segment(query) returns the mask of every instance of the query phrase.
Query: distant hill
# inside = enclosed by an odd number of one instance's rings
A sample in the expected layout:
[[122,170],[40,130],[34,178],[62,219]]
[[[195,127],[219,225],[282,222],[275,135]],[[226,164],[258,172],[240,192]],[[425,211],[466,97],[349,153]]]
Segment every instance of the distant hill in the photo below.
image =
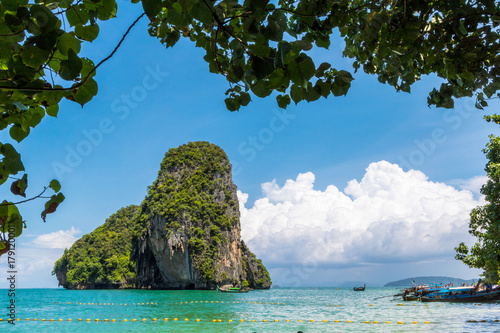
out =
[[443,283],[444,284],[452,283],[455,285],[461,285],[465,282],[466,284],[470,284],[474,281],[477,282],[477,279],[473,280],[466,280],[458,278],[447,277],[441,276],[423,276],[421,277],[417,277],[404,279],[396,281],[390,282],[384,285],[384,287],[392,287],[409,286],[413,286],[412,280],[414,280],[416,285],[423,284],[428,284],[432,283],[439,284]]
[[360,281],[343,281],[337,286],[342,287],[348,287],[350,288],[362,286],[367,283],[366,282]]

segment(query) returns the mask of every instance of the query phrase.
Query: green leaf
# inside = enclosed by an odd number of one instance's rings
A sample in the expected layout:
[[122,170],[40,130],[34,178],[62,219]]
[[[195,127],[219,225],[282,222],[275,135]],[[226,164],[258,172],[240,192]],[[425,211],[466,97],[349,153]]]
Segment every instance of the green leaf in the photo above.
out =
[[165,37],[162,41],[166,44],[167,47],[172,47],[178,42],[180,38],[180,34],[178,31],[174,30],[170,31],[172,32],[167,33]]
[[271,50],[271,48],[267,45],[264,43],[267,41],[265,41],[261,43],[256,43],[248,46],[249,49],[252,54],[256,57],[264,58],[269,56],[268,55],[270,54]]
[[20,126],[23,131],[27,131],[29,128],[29,120],[30,116],[29,111],[18,116],[16,120],[17,120],[17,122],[16,124]]
[[310,102],[318,100],[321,96],[319,89],[317,86],[312,87],[312,83],[309,82],[309,83],[306,90],[305,88],[305,96],[304,96],[307,101]]
[[51,199],[49,200],[45,203],[45,209],[41,214],[41,216],[44,222],[46,221],[46,215],[55,212],[58,206],[63,202],[65,198],[63,194],[61,193],[56,194],[58,195],[52,195]]
[[277,51],[276,56],[274,61],[275,67],[284,68],[287,63],[286,58],[287,60],[287,54],[292,50],[292,46],[287,42],[279,42]]
[[245,92],[241,92],[239,96],[239,97],[238,101],[241,106],[247,106],[251,100],[251,98],[250,94]]
[[245,73],[244,72],[243,68],[237,64],[232,64],[232,67],[231,65],[230,69],[231,76],[235,82],[239,81],[243,78]]
[[8,144],[3,144],[0,149],[0,153],[5,156],[2,161],[7,172],[13,175],[20,171],[25,171],[22,161],[21,163],[21,158],[20,154],[16,151],[12,145]]
[[[6,233],[10,233],[14,237],[18,237],[22,233],[22,229],[24,228],[22,219],[17,207],[12,202],[8,202],[4,200],[0,207],[0,220],[4,223],[0,223],[1,227],[0,226],[0,231]],[[12,234],[12,230],[15,232]]]
[[53,179],[50,183],[49,187],[56,192],[56,193],[60,191],[61,187],[61,186],[58,180]]
[[[7,221],[3,227],[3,232],[9,233],[9,235],[13,235],[14,238],[19,237],[22,233],[24,227],[23,222],[20,215],[18,213],[17,215],[13,214],[13,215],[9,216],[9,220]],[[12,229],[15,232],[11,233]],[[11,206],[15,206],[13,205],[8,205]]]
[[243,22],[243,31],[247,38],[254,40],[259,34],[260,30],[260,25],[255,16],[256,15],[250,15],[250,16],[244,19]]
[[315,72],[315,66],[311,58],[307,56],[302,54],[299,58],[296,59],[296,62],[291,63],[288,68],[292,82],[300,86],[307,86],[310,79],[314,76]]
[[30,131],[28,127],[27,130],[23,130],[21,126],[16,124],[10,128],[9,133],[12,139],[17,140],[15,141],[20,142],[29,135]]
[[52,105],[48,107],[47,106],[45,110],[48,115],[53,117],[57,117],[58,112],[59,108],[59,105],[57,104],[53,105]]
[[33,29],[39,32],[41,31],[44,35],[52,32],[57,34],[56,30],[60,28],[61,22],[54,14],[50,9],[48,9],[46,5],[41,5],[35,4],[31,6],[30,11],[31,17],[36,18],[36,20],[31,20],[29,28]]
[[45,50],[43,50],[35,46],[28,46],[22,50],[21,54],[21,58],[22,58],[24,63],[29,66],[37,69],[41,66],[47,61],[50,54],[50,52]]
[[252,60],[252,69],[254,72],[257,79],[262,79],[266,77],[274,71],[274,65],[272,60],[268,59],[264,59],[257,57],[253,57]]
[[81,6],[72,6],[71,8],[66,11],[66,17],[68,21],[68,23],[72,26],[77,26],[87,24],[87,23],[89,19],[87,11],[79,7]]
[[144,11],[149,18],[153,18],[157,16],[157,15],[161,10],[162,9],[161,0],[142,0],[142,4]]
[[172,7],[179,15],[182,14],[182,7],[180,3],[178,2],[174,2],[172,5]]
[[11,28],[13,30],[18,30],[18,28],[22,25],[23,21],[19,18],[16,16],[9,13],[6,13],[4,16],[4,20],[5,24]]
[[464,22],[462,19],[459,24],[459,29],[460,33],[464,34],[462,35],[467,35],[468,33],[466,28],[465,27]]
[[338,97],[339,96],[346,95],[350,87],[350,83],[346,83],[337,78],[336,78],[332,84],[331,85],[331,91],[333,95]]
[[329,82],[330,81],[327,81],[317,80],[315,85],[320,93],[324,98],[327,98],[331,91],[331,86]]
[[81,41],[76,38],[73,32],[69,32],[71,33],[63,33],[58,39],[58,49],[62,55],[69,56],[68,52],[71,48],[73,50],[76,55],[80,52],[81,42]]
[[330,43],[330,38],[327,34],[327,36],[323,36],[319,37],[316,41],[316,45],[319,47],[321,47],[327,49],[329,48],[331,41]]
[[237,99],[230,97],[225,99],[226,108],[231,112],[239,110],[240,104]]
[[91,42],[96,39],[99,33],[99,26],[96,24],[92,24],[94,25],[84,26],[79,25],[75,27],[75,34],[78,38]]
[[[82,67],[81,74],[82,78],[86,78],[89,74],[91,79],[93,77],[96,75],[96,71],[93,71],[95,67],[94,63],[89,59],[87,58],[81,58],[82,62]],[[91,75],[90,73],[92,72],[92,74]]]
[[312,43],[308,40],[306,40],[302,39],[304,40],[299,40],[295,42],[299,46],[301,50],[307,51],[311,49],[312,49]]
[[295,84],[293,84],[290,89],[290,95],[295,104],[297,104],[304,99],[304,89],[301,87]]
[[324,75],[324,72],[330,68],[332,66],[328,63],[324,62],[325,63],[320,64],[317,69],[315,73],[316,78],[317,77],[320,77]]
[[276,98],[277,102],[279,107],[283,109],[286,109],[289,104],[290,104],[291,100],[289,96],[287,95],[278,95]]
[[190,11],[191,16],[195,19],[199,21],[204,24],[210,24],[212,23],[214,19],[210,11],[207,7],[203,2],[204,1],[198,1],[196,4]]
[[61,61],[61,69],[59,73],[60,77],[65,80],[70,81],[76,79],[80,74],[83,65],[82,61],[71,48],[67,51],[68,55],[68,60]]
[[269,17],[268,20],[268,24],[265,29],[264,31],[264,35],[267,39],[278,42],[282,40],[283,38],[284,28],[286,27],[282,26],[271,17]]
[[57,193],[54,197],[53,195],[54,201],[55,202],[57,203],[60,204],[65,200],[65,196],[61,193]]
[[282,69],[277,68],[270,74],[268,78],[269,80],[268,87],[271,89],[278,89],[284,86],[288,86],[288,81],[289,80],[285,79],[284,72]]
[[[6,206],[7,208],[8,213],[7,213],[9,217],[21,216],[20,215],[19,211],[17,207],[17,206],[13,204],[10,204]],[[5,200],[4,203],[6,202]]]
[[31,117],[29,120],[28,124],[30,127],[34,127],[38,125],[45,115],[45,111],[42,107],[38,107],[36,108],[32,108],[30,109],[31,113]]
[[[13,79],[13,82],[19,85],[24,85],[28,84],[34,80],[37,74],[35,69],[28,66],[23,62],[19,54],[15,54],[8,62],[7,66],[8,68],[8,72],[9,76]],[[6,71],[1,71],[4,72]]]
[[268,96],[272,93],[272,89],[268,89],[267,84],[264,80],[258,80],[256,84],[254,84],[251,88],[252,92],[257,96],[263,98]]
[[82,105],[82,106],[88,102],[97,94],[98,90],[98,86],[96,81],[92,79],[89,79],[85,84],[77,88],[77,92],[73,96],[76,102]]
[[22,5],[26,5],[27,3],[27,1],[25,0],[21,1],[13,0],[2,0],[2,6],[3,6],[8,10],[12,11],[16,11],[19,6]]
[[102,6],[98,7],[97,15],[98,19],[103,21],[116,17],[117,9],[117,4],[115,0],[102,0]]
[[351,73],[347,71],[343,70],[341,70],[337,72],[337,76],[344,82],[349,83],[354,80]]

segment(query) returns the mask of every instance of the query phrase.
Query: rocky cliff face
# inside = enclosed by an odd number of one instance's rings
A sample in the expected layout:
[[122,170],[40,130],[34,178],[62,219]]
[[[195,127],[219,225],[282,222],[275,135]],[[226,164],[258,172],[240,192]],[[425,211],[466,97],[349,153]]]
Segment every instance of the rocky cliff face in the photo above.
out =
[[267,270],[250,252],[241,240],[238,200],[236,194],[236,186],[232,183],[231,166],[227,157],[223,150],[217,146],[206,142],[194,142],[170,150],[165,156],[156,181],[149,187],[148,196],[141,205],[140,224],[144,231],[135,241],[132,259],[136,264],[137,288],[170,289],[213,289],[218,285],[247,285],[253,288],[269,288],[271,283]]

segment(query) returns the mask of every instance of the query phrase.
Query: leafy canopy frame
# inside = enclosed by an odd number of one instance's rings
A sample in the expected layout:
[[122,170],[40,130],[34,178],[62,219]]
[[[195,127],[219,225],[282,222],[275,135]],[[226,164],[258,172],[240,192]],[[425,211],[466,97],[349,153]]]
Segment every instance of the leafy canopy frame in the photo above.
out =
[[[484,109],[488,99],[499,97],[500,81],[499,38],[500,10],[499,1],[440,0],[436,1],[401,0],[282,0],[272,3],[268,0],[131,0],[135,3],[141,2],[144,12],[128,29],[111,54],[97,64],[80,54],[82,43],[91,43],[100,33],[99,22],[115,17],[118,3],[114,0],[2,0],[0,6],[0,130],[8,130],[12,139],[20,143],[46,115],[56,117],[63,97],[84,106],[98,93],[98,85],[94,78],[99,67],[113,56],[133,26],[144,16],[149,17],[149,33],[167,47],[173,47],[183,36],[205,50],[204,60],[208,63],[210,72],[224,75],[229,84],[224,104],[229,111],[236,111],[249,104],[253,96],[264,98],[275,92],[278,107],[286,108],[292,101],[296,104],[302,101],[312,102],[322,97],[346,95],[354,79],[350,71],[335,68],[331,62],[316,64],[310,54],[314,47],[329,49],[333,31],[338,30],[345,43],[343,55],[353,59],[354,72],[360,69],[369,74],[377,75],[380,82],[391,85],[398,91],[410,92],[411,86],[424,75],[434,74],[443,79],[443,84],[429,92],[428,104],[451,109],[456,98],[475,96],[477,109]],[[27,175],[14,179],[18,173],[25,171],[19,154],[11,144],[0,144],[0,185],[12,178],[11,192],[18,195],[26,196]],[[25,226],[17,207],[21,202],[4,201],[0,206],[0,255],[9,250],[8,229],[14,225],[16,238]],[[53,212],[64,199],[58,181],[54,180],[48,186],[55,192],[46,203],[42,218]],[[43,197],[42,193],[28,200]]]

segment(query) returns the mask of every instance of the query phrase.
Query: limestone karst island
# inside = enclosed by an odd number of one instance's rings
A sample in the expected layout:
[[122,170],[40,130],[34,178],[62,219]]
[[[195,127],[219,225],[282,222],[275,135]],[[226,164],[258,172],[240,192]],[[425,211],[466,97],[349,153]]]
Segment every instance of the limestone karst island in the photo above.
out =
[[232,180],[231,165],[224,151],[218,146],[205,142],[193,142],[169,150],[162,161],[158,177],[148,189],[147,196],[140,206],[133,205],[120,209],[108,218],[104,224],[75,242],[54,265],[53,273],[57,276],[60,286],[69,289],[101,289],[124,288],[159,289],[215,289],[219,286],[228,285],[258,289],[270,289],[271,280],[268,272],[262,263],[248,248],[240,237],[240,216],[235,184]]

